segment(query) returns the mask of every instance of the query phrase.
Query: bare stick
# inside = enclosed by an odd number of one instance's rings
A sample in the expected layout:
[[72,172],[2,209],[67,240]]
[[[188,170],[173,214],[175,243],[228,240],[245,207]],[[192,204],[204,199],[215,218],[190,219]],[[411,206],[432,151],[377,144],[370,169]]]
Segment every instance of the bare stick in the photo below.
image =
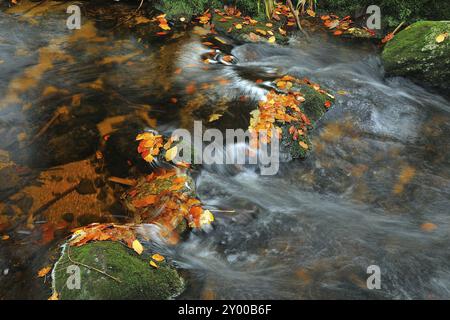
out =
[[310,37],[309,36],[303,29],[301,25],[301,23],[298,15],[293,5],[291,0],[287,0],[287,5],[288,3],[289,8],[293,15],[295,19],[298,29],[302,31],[302,32],[306,37]]
[[74,264],[79,265],[84,267],[102,274],[118,282],[119,283],[121,283],[120,279],[116,278],[117,277],[112,276],[105,272],[96,268],[74,260],[70,257],[70,252],[69,254],[70,248],[70,244],[67,245],[67,249],[68,259]]

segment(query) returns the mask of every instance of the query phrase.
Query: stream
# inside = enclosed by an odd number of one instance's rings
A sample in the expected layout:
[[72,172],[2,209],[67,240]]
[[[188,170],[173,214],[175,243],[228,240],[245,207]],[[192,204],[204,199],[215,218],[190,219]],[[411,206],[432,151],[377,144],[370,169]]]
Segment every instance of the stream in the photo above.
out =
[[[32,6],[0,11],[0,145],[21,168],[31,168],[13,186],[0,188],[0,200],[7,205],[17,188],[34,182],[39,172],[92,157],[99,147],[101,139],[116,122],[122,128],[146,129],[152,124],[157,131],[168,133],[177,128],[191,128],[194,119],[201,119],[218,112],[224,112],[224,125],[245,128],[248,124],[243,116],[267,93],[267,89],[257,84],[256,79],[273,79],[283,74],[309,78],[336,96],[336,102],[320,121],[312,134],[314,150],[306,160],[281,163],[279,172],[273,176],[261,176],[253,167],[205,166],[198,172],[196,181],[199,197],[207,206],[218,209],[213,230],[191,234],[188,239],[176,246],[153,243],[166,258],[173,261],[188,274],[188,286],[180,299],[450,299],[450,101],[442,96],[403,78],[385,78],[377,47],[369,42],[346,41],[317,31],[308,41],[299,34],[291,35],[288,46],[230,43],[227,49],[238,61],[236,65],[204,64],[201,57],[207,50],[197,29],[176,32],[172,37],[143,39],[130,32],[124,32],[108,19],[84,18],[81,30],[71,31],[65,27],[64,3],[51,2],[43,9]],[[40,244],[41,228],[27,228],[27,219],[23,218],[0,230],[0,234],[10,234],[11,240],[0,241],[0,299],[16,298],[45,299],[51,294],[35,274],[56,252],[55,245],[64,235],[45,245]],[[367,268],[375,264],[381,269],[381,290],[367,290]],[[74,106],[68,119],[57,121],[41,134],[40,129],[64,106]],[[422,226],[431,223],[437,227],[431,232]]]

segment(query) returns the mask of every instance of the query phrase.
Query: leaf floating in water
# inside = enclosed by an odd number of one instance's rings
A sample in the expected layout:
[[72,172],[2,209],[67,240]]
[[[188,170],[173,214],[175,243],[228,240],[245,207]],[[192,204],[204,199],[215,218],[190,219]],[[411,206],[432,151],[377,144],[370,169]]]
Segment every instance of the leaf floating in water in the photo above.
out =
[[423,223],[421,226],[421,230],[427,232],[431,232],[435,230],[436,228],[437,230],[437,225],[433,224],[435,223],[428,222],[427,223]]
[[142,255],[143,249],[144,251],[143,247],[140,242],[137,239],[133,241],[132,246],[133,250],[140,255],[141,253]]

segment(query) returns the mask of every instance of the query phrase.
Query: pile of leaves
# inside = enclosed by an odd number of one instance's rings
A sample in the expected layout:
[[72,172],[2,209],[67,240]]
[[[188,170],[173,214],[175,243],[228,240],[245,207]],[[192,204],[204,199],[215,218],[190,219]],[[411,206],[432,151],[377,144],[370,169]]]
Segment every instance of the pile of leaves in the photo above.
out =
[[210,211],[203,209],[200,200],[196,198],[193,190],[193,183],[191,178],[179,169],[166,170],[164,169],[159,169],[145,178],[140,180],[136,186],[127,192],[125,196],[125,201],[129,209],[134,212],[136,222],[141,223],[153,223],[162,226],[168,235],[186,221],[190,228],[200,228],[214,221],[214,217]]
[[128,247],[134,250],[139,254],[141,254],[143,250],[142,246],[136,237],[135,230],[135,226],[131,225],[121,225],[110,223],[98,224],[100,223],[93,223],[93,224],[72,230],[74,234],[69,242],[69,246],[81,246],[93,241],[116,241],[124,243]]
[[[293,24],[289,19],[288,14],[282,9],[274,11],[274,22],[259,21],[248,16],[243,16],[241,12],[234,8],[227,8],[224,10],[220,10],[218,9],[214,10],[214,16],[212,19],[212,27],[224,32],[245,36],[245,38],[253,42],[263,42],[274,43],[278,41],[283,41],[287,33],[287,32],[284,26],[286,21],[288,26]],[[285,14],[287,18],[283,20],[279,17]],[[280,9],[284,6],[280,5]],[[207,20],[203,17],[203,21]]]
[[[319,85],[307,79],[299,79],[289,75],[286,75],[281,78],[275,80],[274,83],[277,87],[277,91],[273,90],[266,95],[265,99],[259,102],[258,109],[251,112],[251,116],[249,129],[252,135],[252,143],[251,147],[256,148],[257,135],[264,137],[267,133],[267,139],[259,139],[259,143],[271,143],[272,132],[276,132],[283,143],[291,149],[291,156],[304,158],[311,147],[311,142],[308,136],[308,131],[312,129],[312,122],[306,114],[302,106],[305,101],[304,94],[298,90],[299,86],[306,85],[318,92],[326,95],[333,99],[334,97],[321,88]],[[333,105],[330,100],[326,100],[322,107],[325,111]]]
[[150,163],[154,162],[155,160],[159,160],[168,162],[172,162],[176,165],[182,167],[188,167],[189,165],[185,163],[179,162],[173,162],[178,153],[177,140],[175,137],[166,138],[161,135],[156,134],[151,132],[145,132],[138,135],[136,139],[139,143],[137,150],[144,160]]
[[335,36],[348,35],[359,37],[366,37],[366,38],[375,36],[375,32],[365,27],[363,28],[359,28],[355,26],[350,16],[346,16],[341,19],[335,15],[331,14],[329,15],[323,15],[320,17],[322,21],[324,26],[328,28]]

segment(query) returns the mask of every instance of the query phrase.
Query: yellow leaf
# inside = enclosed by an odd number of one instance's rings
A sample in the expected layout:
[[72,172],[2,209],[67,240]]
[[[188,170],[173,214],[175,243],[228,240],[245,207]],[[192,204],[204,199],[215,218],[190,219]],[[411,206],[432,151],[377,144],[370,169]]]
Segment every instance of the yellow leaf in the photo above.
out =
[[50,300],[59,300],[59,296],[57,292],[55,292],[47,299]]
[[275,36],[271,36],[268,40],[269,43],[275,43],[276,41],[276,37]]
[[306,9],[307,14],[311,16],[311,17],[315,17],[316,15],[316,13],[312,10],[308,9],[307,11]]
[[163,256],[159,254],[154,254],[153,256],[152,254],[152,259],[158,262],[161,262],[165,260],[164,256]]
[[133,241],[132,246],[133,250],[139,254],[139,255],[142,254],[143,250],[143,247],[140,242],[137,239]]
[[436,42],[439,43],[443,42],[446,39],[448,35],[448,33],[442,33],[444,34],[439,34],[436,38]]
[[172,161],[176,156],[178,152],[177,146],[175,146],[170,149],[166,151],[165,155],[165,159],[168,161]]
[[151,259],[150,264],[151,266],[155,268],[159,268],[157,264],[153,261]]
[[309,148],[307,144],[305,142],[301,141],[299,141],[299,145],[304,149],[307,150]]
[[143,159],[146,161],[150,163],[153,162],[154,158],[151,154],[149,154]]
[[211,224],[214,220],[214,217],[212,213],[208,210],[204,210],[201,215],[200,220],[200,225],[207,225]]
[[242,24],[236,24],[235,28],[238,29],[242,29]]
[[7,240],[11,237],[8,235],[3,235],[1,239],[3,240]]
[[212,122],[217,120],[221,117],[223,116],[220,114],[213,114],[211,115],[210,116],[208,122]]
[[50,267],[52,266],[48,266],[46,267],[45,267],[40,270],[39,269],[38,276],[39,277],[43,277],[49,273],[52,268]]

